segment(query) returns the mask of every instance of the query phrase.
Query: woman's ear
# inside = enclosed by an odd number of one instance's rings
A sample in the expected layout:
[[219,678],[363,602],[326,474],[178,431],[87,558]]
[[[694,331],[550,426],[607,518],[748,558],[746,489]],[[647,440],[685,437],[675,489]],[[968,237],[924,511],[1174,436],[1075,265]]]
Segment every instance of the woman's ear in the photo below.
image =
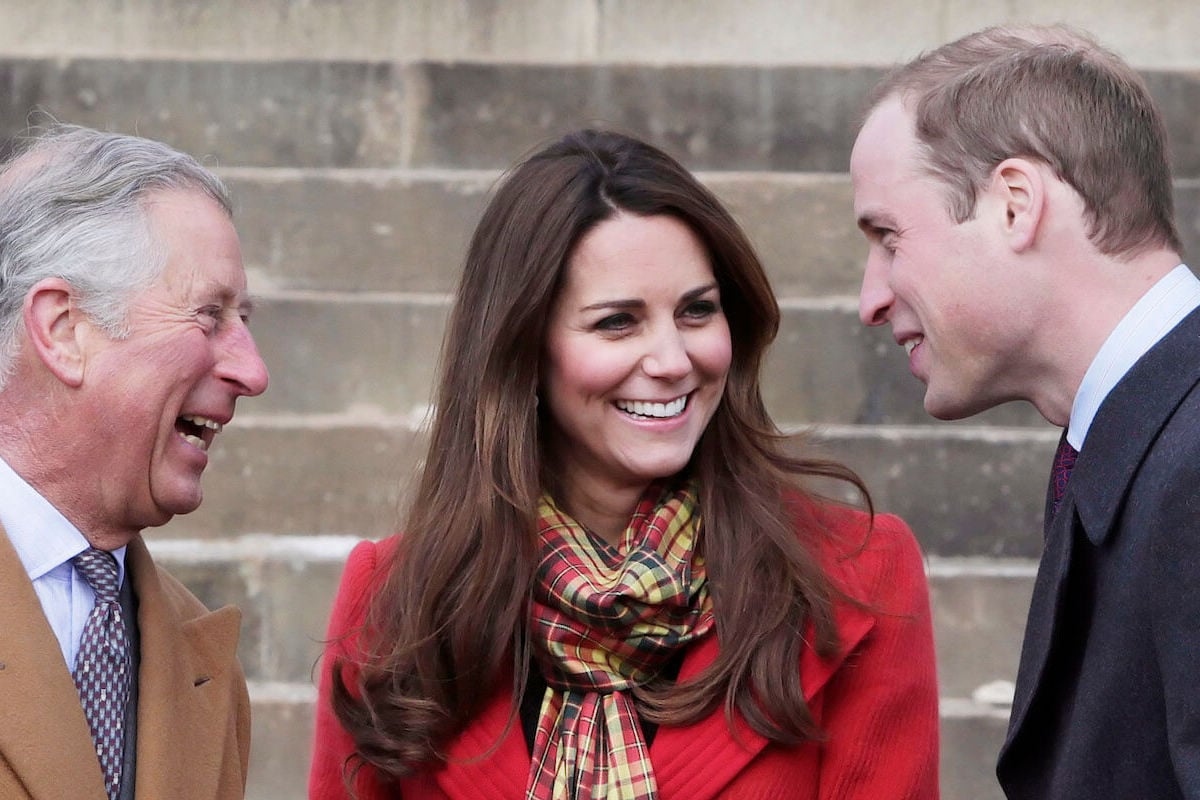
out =
[[70,284],[59,278],[47,278],[34,285],[26,295],[23,310],[23,318],[29,346],[48,370],[67,386],[77,387],[82,383],[84,361],[80,325],[86,323],[86,318],[74,301]]
[[992,173],[992,182],[990,188],[1004,214],[1003,229],[1005,237],[1015,252],[1021,252],[1034,245],[1043,216],[1046,192],[1042,171],[1035,162],[1024,158],[1009,158],[997,165]]

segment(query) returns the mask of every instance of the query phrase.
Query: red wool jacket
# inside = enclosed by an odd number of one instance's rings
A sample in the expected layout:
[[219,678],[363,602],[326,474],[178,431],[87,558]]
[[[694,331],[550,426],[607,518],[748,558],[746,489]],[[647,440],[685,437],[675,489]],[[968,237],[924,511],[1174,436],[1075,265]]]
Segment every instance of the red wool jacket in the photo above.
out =
[[[839,603],[835,615],[843,648],[827,661],[806,650],[800,661],[801,682],[813,716],[826,735],[825,741],[786,747],[768,742],[736,715],[732,732],[721,709],[689,727],[660,727],[650,749],[661,800],[935,800],[938,796],[938,698],[928,592],[921,554],[909,528],[896,516],[878,515],[862,549],[867,519],[861,512],[823,506],[814,511],[833,532],[822,556],[829,574],[841,590],[867,607]],[[448,746],[448,762],[392,787],[371,767],[362,768],[354,785],[358,800],[453,798],[460,800],[506,800],[523,797],[531,761],[520,723],[512,715],[512,686],[502,681],[486,709]],[[321,669],[309,792],[310,800],[349,799],[341,767],[355,749],[351,737],[339,724],[329,705],[331,653],[349,653],[355,640],[344,636],[362,624],[366,602],[379,577],[376,569],[395,541],[359,543],[350,555],[332,613],[328,638],[331,644]],[[720,644],[710,635],[685,654],[678,679],[685,682],[714,660]]]

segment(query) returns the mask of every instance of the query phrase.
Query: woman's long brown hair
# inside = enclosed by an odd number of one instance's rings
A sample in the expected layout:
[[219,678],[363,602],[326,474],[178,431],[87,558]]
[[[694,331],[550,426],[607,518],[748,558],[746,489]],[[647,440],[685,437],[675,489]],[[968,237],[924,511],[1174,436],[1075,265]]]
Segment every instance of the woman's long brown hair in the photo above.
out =
[[515,703],[523,689],[530,655],[525,622],[537,553],[534,512],[542,487],[544,426],[536,401],[546,320],[573,249],[587,231],[618,212],[672,216],[686,223],[707,248],[730,329],[733,353],[726,391],[686,470],[699,481],[703,536],[720,649],[716,661],[694,680],[637,694],[642,716],[670,726],[696,721],[723,705],[726,715],[738,710],[756,731],[777,742],[792,743],[819,737],[799,684],[798,661],[805,646],[827,656],[838,644],[832,609],[835,590],[817,561],[814,540],[828,533],[785,496],[802,497],[796,481],[811,476],[846,480],[867,494],[855,473],[833,461],[791,458],[761,399],[759,374],[765,351],[779,328],[779,309],[764,270],[744,233],[716,198],[671,157],[646,143],[618,133],[585,130],[568,135],[517,165],[497,189],[474,233],[445,340],[429,447],[402,538],[368,606],[355,685],[346,685],[346,661],[333,663],[333,710],[357,743],[356,766],[371,764],[385,776],[402,777],[443,758],[445,745],[479,713],[501,676],[512,676]]

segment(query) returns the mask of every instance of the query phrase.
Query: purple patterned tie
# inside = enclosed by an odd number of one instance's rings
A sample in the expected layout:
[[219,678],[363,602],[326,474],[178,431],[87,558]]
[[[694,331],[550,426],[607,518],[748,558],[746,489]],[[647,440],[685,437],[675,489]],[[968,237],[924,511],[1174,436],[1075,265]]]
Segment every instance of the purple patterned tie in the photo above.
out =
[[85,624],[77,656],[74,677],[104,775],[106,791],[110,800],[117,800],[120,786],[124,746],[123,724],[129,691],[130,671],[129,645],[118,597],[119,589],[119,574],[117,562],[111,553],[92,548],[73,558],[72,563],[95,591],[95,605]]
[[1053,511],[1057,512],[1061,500],[1065,492],[1069,477],[1078,456],[1078,452],[1067,440],[1065,435],[1059,445],[1054,458],[1051,477],[1053,490]]

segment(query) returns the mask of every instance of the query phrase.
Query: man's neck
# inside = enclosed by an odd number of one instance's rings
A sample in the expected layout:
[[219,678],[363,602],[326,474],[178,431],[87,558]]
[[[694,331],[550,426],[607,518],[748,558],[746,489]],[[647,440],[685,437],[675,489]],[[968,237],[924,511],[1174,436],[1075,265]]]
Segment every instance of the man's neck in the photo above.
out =
[[1161,280],[1180,264],[1180,258],[1174,251],[1159,249],[1125,259],[1092,252],[1072,265],[1063,264],[1066,277],[1060,288],[1061,297],[1053,321],[1048,320],[1039,349],[1045,359],[1034,367],[1042,373],[1033,377],[1028,398],[1045,419],[1061,428],[1068,425],[1078,392],[1085,376],[1105,343],[1138,302]]

